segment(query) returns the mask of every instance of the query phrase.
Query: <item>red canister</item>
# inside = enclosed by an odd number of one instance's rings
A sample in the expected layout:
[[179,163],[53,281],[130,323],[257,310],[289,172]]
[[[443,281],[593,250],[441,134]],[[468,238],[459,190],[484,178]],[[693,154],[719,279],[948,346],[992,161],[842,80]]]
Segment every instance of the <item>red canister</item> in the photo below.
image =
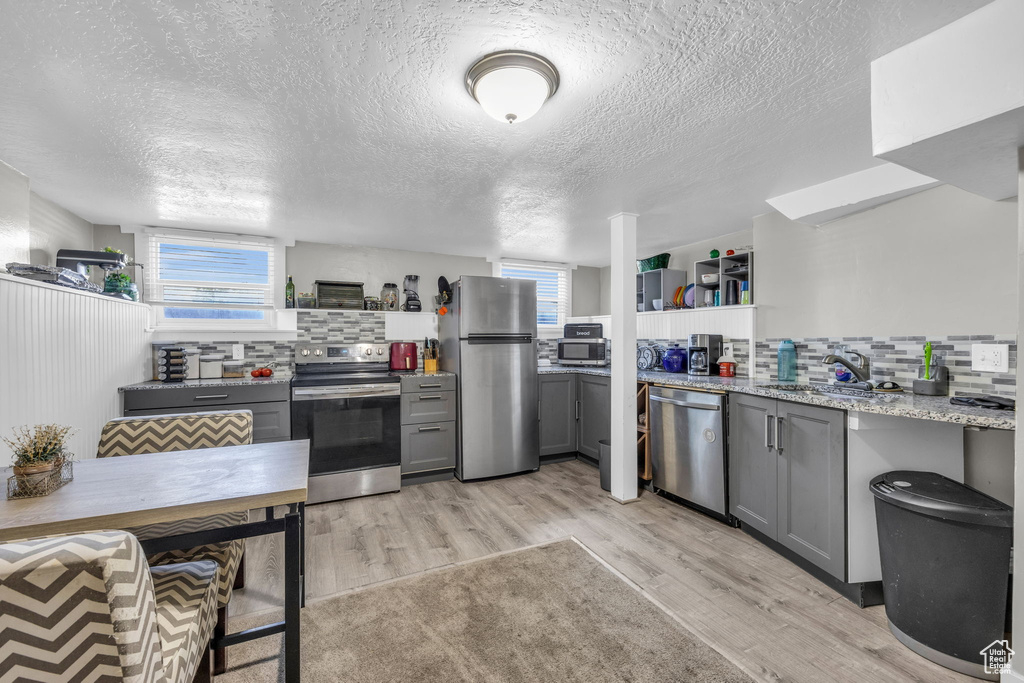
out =
[[719,375],[722,377],[735,377],[736,363],[731,361],[725,361],[719,360]]

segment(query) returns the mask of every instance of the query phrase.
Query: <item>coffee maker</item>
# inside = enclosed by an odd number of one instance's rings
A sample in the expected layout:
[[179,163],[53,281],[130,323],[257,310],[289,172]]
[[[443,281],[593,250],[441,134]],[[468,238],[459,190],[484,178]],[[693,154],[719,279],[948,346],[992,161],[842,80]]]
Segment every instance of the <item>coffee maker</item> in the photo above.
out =
[[689,336],[688,351],[689,374],[704,376],[719,375],[718,359],[722,356],[723,335],[701,334],[693,334]]

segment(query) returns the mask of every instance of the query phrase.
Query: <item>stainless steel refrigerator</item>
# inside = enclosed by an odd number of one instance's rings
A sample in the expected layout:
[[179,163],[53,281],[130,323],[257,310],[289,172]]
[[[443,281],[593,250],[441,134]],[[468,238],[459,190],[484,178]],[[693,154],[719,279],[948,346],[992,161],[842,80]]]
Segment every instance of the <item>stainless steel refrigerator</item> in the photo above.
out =
[[536,283],[528,280],[463,275],[453,286],[453,298],[447,314],[440,317],[441,369],[457,373],[458,390],[458,444],[455,476],[464,481],[536,470],[539,466],[538,384],[537,375],[537,306]]

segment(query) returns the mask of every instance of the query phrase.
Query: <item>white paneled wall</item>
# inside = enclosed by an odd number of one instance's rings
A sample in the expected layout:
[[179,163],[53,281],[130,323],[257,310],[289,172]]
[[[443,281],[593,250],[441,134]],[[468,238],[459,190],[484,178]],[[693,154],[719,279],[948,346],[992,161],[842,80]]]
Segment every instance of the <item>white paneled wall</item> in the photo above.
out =
[[[149,379],[149,307],[0,274],[0,434],[9,437],[13,426],[55,423],[71,425],[78,431],[69,442],[70,449],[78,459],[94,458],[101,428],[106,421],[119,416],[122,409],[117,387]],[[6,445],[0,444],[0,466],[10,465],[11,455]]]
[[[720,307],[689,309],[672,311],[637,313],[637,339],[677,340],[685,341],[690,334],[720,334],[729,339],[749,339],[752,349],[755,327],[755,306],[724,306]],[[592,316],[594,317],[571,318],[568,322],[601,322],[605,327],[605,337],[610,333],[611,316]]]

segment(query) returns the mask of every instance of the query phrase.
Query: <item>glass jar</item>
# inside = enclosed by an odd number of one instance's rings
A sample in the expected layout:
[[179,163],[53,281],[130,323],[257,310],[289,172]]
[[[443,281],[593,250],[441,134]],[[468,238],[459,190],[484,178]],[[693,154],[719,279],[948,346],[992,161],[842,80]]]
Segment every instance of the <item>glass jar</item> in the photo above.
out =
[[221,378],[223,375],[223,368],[224,354],[207,354],[199,356],[200,362],[200,375],[201,379]]
[[399,292],[396,283],[386,283],[381,291],[380,302],[380,310],[387,311],[397,311],[399,306]]
[[244,362],[239,360],[224,360],[222,366],[222,377],[227,378],[243,378],[245,375]]

